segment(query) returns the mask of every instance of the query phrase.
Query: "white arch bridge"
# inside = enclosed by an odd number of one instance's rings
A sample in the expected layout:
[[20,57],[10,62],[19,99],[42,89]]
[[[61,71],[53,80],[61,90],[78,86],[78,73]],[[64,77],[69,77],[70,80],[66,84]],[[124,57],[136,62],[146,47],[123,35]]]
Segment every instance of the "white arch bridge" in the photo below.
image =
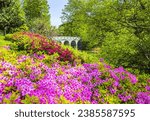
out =
[[81,38],[79,37],[63,36],[60,36],[56,37],[52,37],[52,40],[56,41],[62,43],[60,44],[68,45],[72,46],[72,47],[77,49],[81,49]]

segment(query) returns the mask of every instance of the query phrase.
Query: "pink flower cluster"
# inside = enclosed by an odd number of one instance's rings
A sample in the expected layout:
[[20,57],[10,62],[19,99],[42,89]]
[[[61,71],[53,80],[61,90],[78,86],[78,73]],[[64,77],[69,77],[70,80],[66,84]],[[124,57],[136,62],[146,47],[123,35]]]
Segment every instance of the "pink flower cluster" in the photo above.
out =
[[56,41],[51,40],[47,40],[49,39],[45,37],[40,35],[41,34],[37,34],[29,32],[21,32],[13,34],[13,38],[12,36],[13,41],[18,42],[16,43],[20,43],[19,41],[23,39],[21,38],[26,38],[27,40],[27,42],[25,43],[23,41],[23,45],[24,44],[28,43],[29,41],[30,40],[31,40],[31,44],[30,42],[28,47],[27,49],[26,47],[27,51],[31,51],[31,49],[33,53],[40,51],[44,52],[50,55],[55,54],[53,53],[58,53],[59,57],[58,56],[58,60],[62,61],[66,61],[73,62],[74,58],[73,57],[72,52],[67,49],[63,49],[60,44],[55,42]]
[[[26,95],[38,97],[40,105],[45,103],[54,104],[61,103],[61,98],[62,96],[71,103],[90,103],[94,104],[101,103],[111,103],[105,97],[113,96],[117,98],[119,103],[150,103],[150,96],[148,92],[141,92],[137,91],[138,89],[138,81],[135,76],[125,70],[121,67],[114,69],[107,65],[103,63],[104,67],[98,64],[84,64],[79,66],[75,66],[67,65],[63,66],[57,63],[52,64],[50,68],[41,61],[44,59],[44,55],[39,55],[35,54],[34,57],[26,56],[25,55],[18,58],[16,66],[11,64],[5,61],[0,61],[0,103],[5,103],[5,99],[10,99],[14,92],[19,96],[15,99],[14,99],[13,103],[22,103],[22,100],[24,100]],[[149,89],[147,86],[146,88],[148,91]],[[30,64],[28,61],[26,60],[30,60]]]

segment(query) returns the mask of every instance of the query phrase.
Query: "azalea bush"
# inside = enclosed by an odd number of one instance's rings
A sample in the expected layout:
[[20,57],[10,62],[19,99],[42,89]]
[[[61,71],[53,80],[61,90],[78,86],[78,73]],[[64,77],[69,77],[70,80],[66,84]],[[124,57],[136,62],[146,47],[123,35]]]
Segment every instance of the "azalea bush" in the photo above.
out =
[[89,103],[95,104],[102,103],[136,103],[150,103],[150,93],[149,95],[150,87],[150,80],[140,83],[137,77],[127,71],[122,67],[117,68],[113,68],[109,65],[105,64],[101,58],[100,60],[101,62],[91,64],[85,63],[81,65],[77,65],[73,66],[70,64],[63,66],[59,64],[59,61],[54,63],[48,64],[45,63],[46,59],[46,55],[42,54],[38,54],[34,53],[34,54],[29,56],[25,55],[21,55],[16,58],[16,63],[13,64],[3,59],[0,60],[0,103],[4,103],[30,104],[53,104],[70,103],[68,104],[77,103],[75,104],[82,103],[80,104]]
[[95,56],[93,56],[93,53],[88,53],[88,52],[75,49],[74,48],[70,46],[63,45],[61,46],[65,49],[67,49],[73,53],[75,60],[76,63],[91,63],[98,62],[99,61],[99,57]]
[[57,59],[61,61],[65,61],[72,62],[73,64],[74,58],[74,57],[71,51],[70,51],[66,48],[67,49],[62,48],[60,44],[59,44],[54,41],[50,40],[47,38],[41,35],[29,32],[17,32],[19,33],[15,33],[11,35],[6,35],[6,40],[9,40],[13,42],[14,44],[11,45],[11,48],[16,50],[19,51],[27,51],[25,52],[30,53],[32,54],[36,52],[40,52],[38,51],[45,53],[49,55],[54,55],[52,54],[58,53],[59,57]]

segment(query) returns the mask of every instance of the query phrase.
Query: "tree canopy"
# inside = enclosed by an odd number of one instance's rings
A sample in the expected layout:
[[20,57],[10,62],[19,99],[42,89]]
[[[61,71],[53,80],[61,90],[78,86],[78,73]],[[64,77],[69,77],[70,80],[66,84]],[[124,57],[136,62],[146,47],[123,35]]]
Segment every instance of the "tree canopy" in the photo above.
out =
[[79,36],[82,38],[84,47],[83,49],[90,50],[96,47],[101,48],[101,53],[100,51],[101,56],[111,63],[117,65],[130,66],[138,68],[143,68],[150,69],[150,34],[149,36],[150,30],[150,4],[149,0],[69,0],[68,3],[63,11],[62,19],[63,23],[60,27],[61,33],[74,36]]
[[19,27],[25,23],[25,20],[24,11],[22,10],[20,0],[0,0],[0,31],[1,29],[4,33],[4,34],[8,33],[14,28],[15,28]]
[[49,6],[47,0],[24,0],[23,3],[23,8],[25,12],[26,19],[27,25],[28,25],[30,30],[34,32],[39,33],[45,35],[47,35],[49,33],[50,29],[50,21]]

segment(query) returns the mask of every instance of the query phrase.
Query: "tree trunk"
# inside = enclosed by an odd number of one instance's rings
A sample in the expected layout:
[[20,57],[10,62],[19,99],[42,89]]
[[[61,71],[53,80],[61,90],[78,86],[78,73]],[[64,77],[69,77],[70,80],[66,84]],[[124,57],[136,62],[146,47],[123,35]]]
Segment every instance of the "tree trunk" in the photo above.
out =
[[7,33],[7,27],[4,27],[4,37]]

